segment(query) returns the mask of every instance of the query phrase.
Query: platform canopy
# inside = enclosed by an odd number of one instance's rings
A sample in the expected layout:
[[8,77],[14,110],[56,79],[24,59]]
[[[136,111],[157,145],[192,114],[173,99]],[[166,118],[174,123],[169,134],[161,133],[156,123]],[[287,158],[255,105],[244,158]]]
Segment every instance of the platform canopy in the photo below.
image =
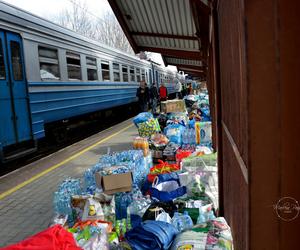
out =
[[161,53],[165,64],[177,66],[178,69],[194,76],[206,77],[207,66],[207,49],[209,40],[210,8],[210,1],[206,0],[108,0],[117,18],[135,53],[142,51]]

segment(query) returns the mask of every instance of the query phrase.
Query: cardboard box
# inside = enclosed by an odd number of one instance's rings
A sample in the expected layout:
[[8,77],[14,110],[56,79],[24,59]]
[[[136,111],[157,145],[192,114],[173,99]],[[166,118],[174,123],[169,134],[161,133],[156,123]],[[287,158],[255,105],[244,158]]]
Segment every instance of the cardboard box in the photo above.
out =
[[185,104],[184,100],[169,100],[167,101],[161,102],[161,111],[165,113],[178,112],[185,112],[186,110]]
[[102,188],[104,193],[109,195],[114,194],[120,192],[128,192],[132,190],[132,172],[127,172],[129,173],[115,174],[114,174],[103,176],[99,173],[95,174],[96,183],[99,188]]

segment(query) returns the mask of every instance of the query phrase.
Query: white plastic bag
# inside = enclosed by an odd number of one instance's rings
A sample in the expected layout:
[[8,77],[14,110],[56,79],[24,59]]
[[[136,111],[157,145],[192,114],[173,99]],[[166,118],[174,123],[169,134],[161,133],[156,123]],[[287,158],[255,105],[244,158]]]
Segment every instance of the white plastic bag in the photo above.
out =
[[82,217],[82,221],[89,220],[104,220],[104,215],[100,202],[92,198],[89,198],[85,204],[83,215]]
[[163,212],[161,212],[161,213],[157,215],[155,220],[157,221],[161,221],[166,222],[171,224],[171,220],[172,220],[169,214],[167,213],[163,210]]
[[84,250],[93,250],[98,249],[105,250],[109,250],[109,248],[107,240],[107,236],[105,232],[102,232],[104,233],[94,235],[94,236],[87,241],[82,245],[80,247]]
[[177,181],[168,181],[155,185],[153,185],[157,190],[166,192],[170,192],[179,188],[179,185]]

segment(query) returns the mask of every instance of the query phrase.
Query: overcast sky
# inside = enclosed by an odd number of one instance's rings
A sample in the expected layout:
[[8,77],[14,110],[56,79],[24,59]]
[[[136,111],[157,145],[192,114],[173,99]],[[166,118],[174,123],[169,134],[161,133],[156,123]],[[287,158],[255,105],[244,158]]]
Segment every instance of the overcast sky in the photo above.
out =
[[[3,0],[6,2],[21,8],[37,15],[41,16],[45,18],[49,18],[51,16],[56,15],[64,9],[67,8],[71,6],[73,0]],[[108,4],[107,0],[80,0],[81,2],[85,2],[88,7],[89,11],[90,12],[95,15],[100,17],[107,11],[112,11],[109,4]]]
[[[55,16],[59,14],[63,10],[71,6],[74,0],[3,0],[3,1],[11,4],[30,12],[39,16],[43,17],[47,19],[51,19],[51,16]],[[91,17],[94,15],[98,16],[101,18],[104,13],[108,11],[113,12],[107,0],[78,0],[82,2],[86,2],[87,7]],[[151,59],[161,64],[164,64],[160,54],[153,53]],[[174,70],[176,68],[170,67]]]

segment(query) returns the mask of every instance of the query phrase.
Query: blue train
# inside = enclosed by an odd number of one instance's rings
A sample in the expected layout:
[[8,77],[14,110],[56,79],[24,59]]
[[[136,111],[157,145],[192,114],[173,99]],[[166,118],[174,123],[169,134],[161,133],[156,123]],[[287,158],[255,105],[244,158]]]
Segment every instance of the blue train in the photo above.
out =
[[112,48],[94,41],[37,16],[12,6],[6,3],[0,2],[0,162],[7,161],[35,151],[37,140],[45,137],[45,126],[55,122],[92,113],[101,110],[108,110],[114,107],[125,105],[136,102],[136,91],[139,80],[144,80],[149,84],[150,82],[165,83],[170,93],[174,92],[174,78],[184,78],[180,74]]

